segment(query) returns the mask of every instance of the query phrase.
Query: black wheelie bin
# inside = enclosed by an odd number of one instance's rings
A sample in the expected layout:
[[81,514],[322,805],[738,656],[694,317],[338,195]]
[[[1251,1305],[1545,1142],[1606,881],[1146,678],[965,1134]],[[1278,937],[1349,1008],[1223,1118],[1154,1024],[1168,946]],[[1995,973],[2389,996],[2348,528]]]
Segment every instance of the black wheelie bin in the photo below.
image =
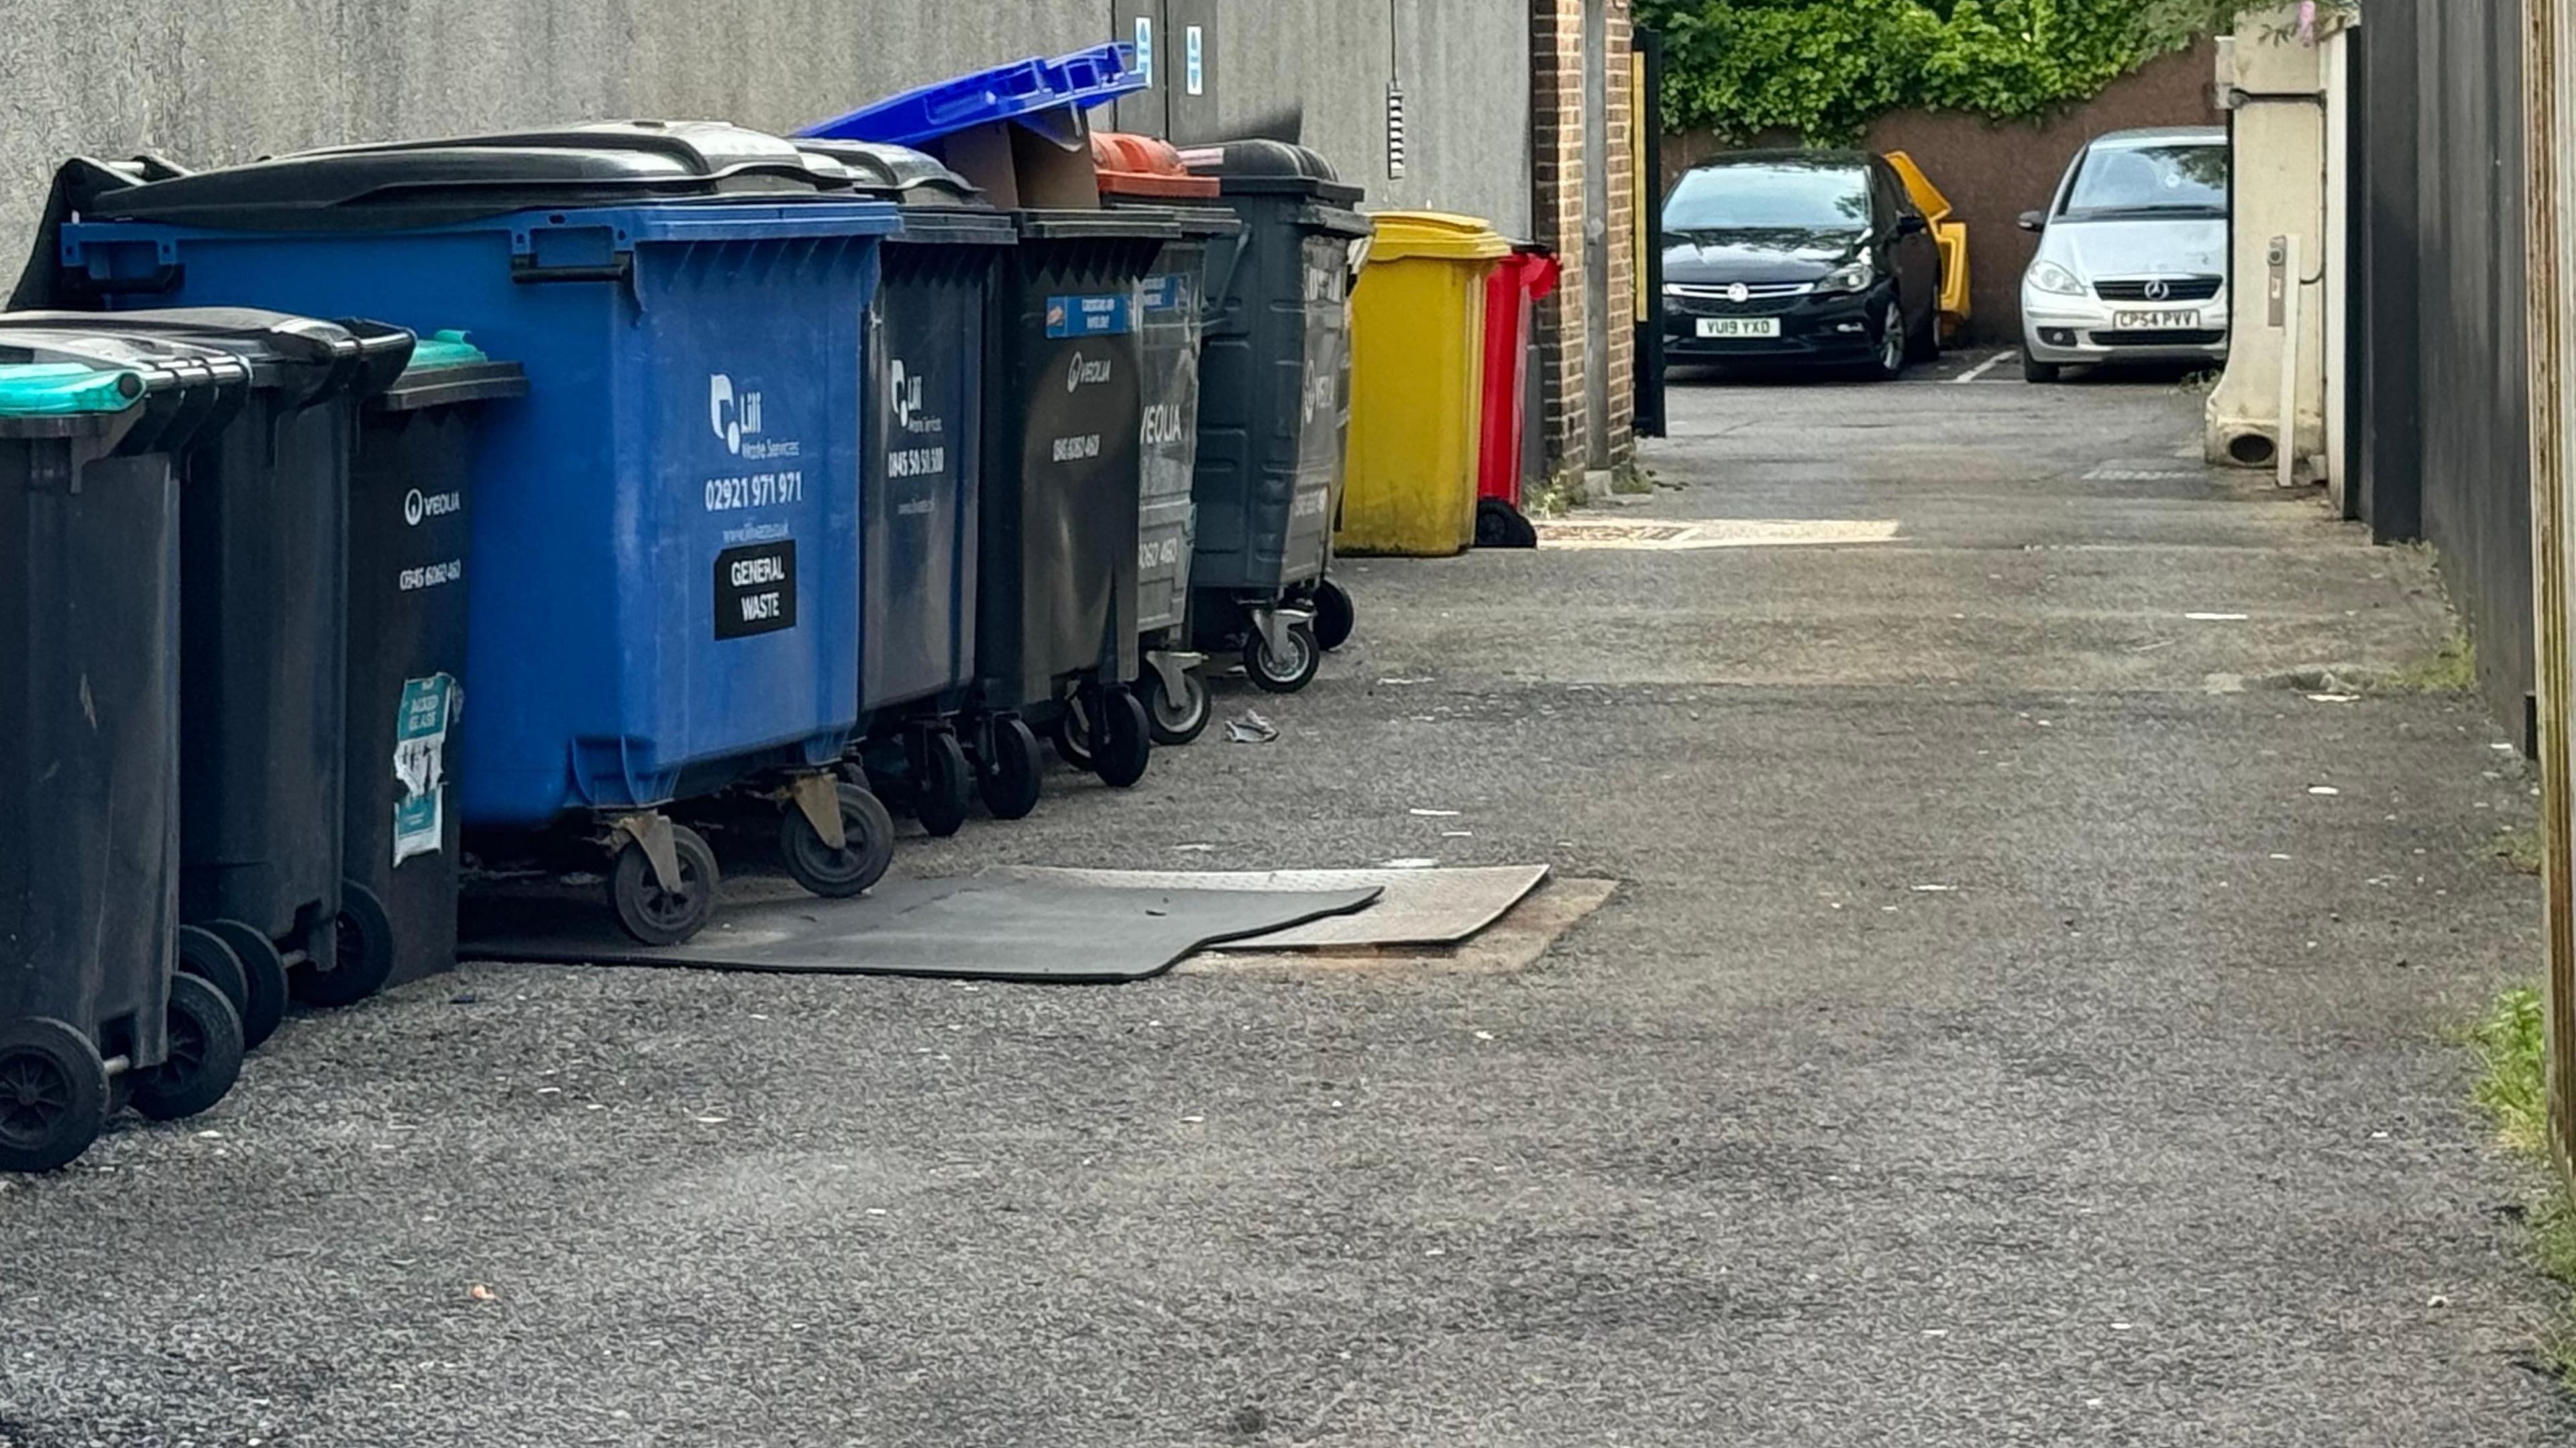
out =
[[[320,977],[339,971],[338,947],[369,933],[342,927],[347,629],[348,501],[360,406],[401,374],[414,350],[414,334],[398,327],[321,321],[247,308],[195,308],[102,313],[29,313],[44,323],[230,352],[250,368],[248,399],[227,424],[197,436],[181,461],[181,916],[231,946],[246,971],[245,1038],[258,1047],[282,1022],[295,974]],[[354,960],[348,969],[381,980],[384,965]]]
[[1328,576],[1335,517],[1342,489],[1350,408],[1349,288],[1359,255],[1375,229],[1357,207],[1363,191],[1340,181],[1330,164],[1311,150],[1274,140],[1244,140],[1182,153],[1193,172],[1219,180],[1221,200],[1246,223],[1233,256],[1205,327],[1196,485],[1198,535],[1193,604],[1194,643],[1211,653],[1242,653],[1256,684],[1299,688],[1314,672],[1297,654],[1336,647],[1351,633],[1352,601]]
[[[122,1098],[156,1119],[190,1116],[218,1102],[238,1076],[244,1044],[236,1005],[207,978],[179,973],[179,488],[176,456],[206,429],[222,427],[247,400],[249,367],[218,351],[29,325],[0,315],[0,649],[9,659],[0,669],[0,1171],[47,1171],[68,1163],[89,1148]],[[206,959],[232,964],[220,943],[204,941]]]
[[1152,746],[1149,717],[1130,684],[1140,669],[1137,600],[1143,398],[1140,287],[1163,245],[1181,234],[1168,209],[1013,211],[1019,235],[993,308],[995,365],[987,369],[977,637],[980,711],[993,719],[994,769],[1026,792],[1006,802],[1024,814],[1039,790],[1035,738],[1024,718],[1083,742],[1067,756],[1115,787],[1133,786],[1147,770]]
[[295,972],[297,998],[325,1007],[351,1004],[391,984],[453,967],[457,942],[462,824],[454,796],[470,627],[466,574],[480,421],[486,409],[524,399],[529,385],[519,364],[491,359],[462,332],[422,337],[400,377],[364,404],[349,495],[348,638],[342,896],[333,969]]
[[799,140],[800,148],[843,165],[859,193],[900,205],[903,225],[881,244],[878,319],[868,360],[872,431],[862,475],[861,755],[873,786],[885,797],[910,800],[917,819],[933,837],[956,834],[978,790],[997,817],[1016,818],[1035,804],[1034,781],[1006,767],[1029,760],[1034,750],[995,747],[994,731],[1013,729],[1012,718],[980,713],[962,735],[956,719],[974,685],[988,313],[999,272],[1019,229],[971,184],[927,153],[900,146],[859,141]]

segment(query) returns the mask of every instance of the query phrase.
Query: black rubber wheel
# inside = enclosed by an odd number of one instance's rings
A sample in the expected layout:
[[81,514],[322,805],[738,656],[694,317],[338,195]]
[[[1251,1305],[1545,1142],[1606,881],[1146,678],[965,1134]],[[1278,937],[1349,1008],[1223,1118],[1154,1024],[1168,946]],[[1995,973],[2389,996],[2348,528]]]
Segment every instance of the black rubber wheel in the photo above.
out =
[[915,815],[928,834],[939,839],[959,833],[967,816],[974,787],[974,772],[956,735],[945,728],[929,733],[924,740],[913,788]]
[[244,968],[246,981],[245,1005],[240,1012],[245,1048],[255,1050],[273,1036],[282,1023],[291,997],[291,986],[287,966],[276,943],[257,928],[238,921],[217,920],[204,927],[230,947]]
[[1285,658],[1272,655],[1266,635],[1256,630],[1249,641],[1244,656],[1246,672],[1256,686],[1267,692],[1278,694],[1296,693],[1307,687],[1316,676],[1320,667],[1322,650],[1312,626],[1301,624],[1287,629],[1288,646]]
[[990,730],[991,745],[985,758],[981,760],[978,778],[980,794],[988,811],[998,820],[1021,820],[1034,810],[1041,795],[1043,763],[1039,742],[1027,723],[1016,715],[993,720]]
[[855,898],[882,879],[894,856],[894,827],[890,813],[872,792],[843,782],[836,786],[845,841],[838,849],[828,846],[801,809],[791,804],[781,814],[780,848],[788,873],[810,893],[827,899]]
[[1871,333],[1876,355],[1867,367],[1867,375],[1871,380],[1896,381],[1904,375],[1911,347],[1900,301],[1892,296],[1879,312]]
[[249,990],[246,971],[237,954],[216,935],[200,927],[182,925],[178,932],[178,971],[207,981],[223,994],[238,1014],[246,1010]]
[[93,1040],[72,1026],[52,1018],[31,1017],[0,1025],[0,1170],[29,1173],[53,1171],[81,1156],[105,1128],[112,1092],[107,1069]]
[[309,963],[297,966],[290,975],[295,1000],[324,1008],[344,1008],[374,996],[386,986],[394,972],[396,947],[394,928],[383,903],[366,886],[345,879],[342,888],[342,908],[335,922],[336,939],[335,962],[331,971],[321,971]]
[[635,940],[649,946],[677,945],[694,937],[711,918],[721,880],[715,855],[703,836],[685,826],[672,827],[681,887],[675,891],[663,891],[641,844],[629,842],[616,856],[607,883],[609,903],[621,927]]
[[1475,547],[1491,549],[1532,549],[1539,545],[1535,528],[1518,510],[1499,498],[1479,499],[1476,526]]
[[1355,625],[1355,606],[1348,592],[1328,578],[1318,584],[1313,598],[1315,638],[1326,652],[1337,651],[1350,639]]
[[163,1064],[131,1075],[131,1104],[141,1115],[158,1122],[194,1117],[216,1105],[233,1088],[242,1066],[244,1049],[239,1016],[213,987],[193,977],[177,976],[172,982],[168,1021],[168,1055]]
[[1148,669],[1141,686],[1154,744],[1165,746],[1185,746],[1202,736],[1213,719],[1213,700],[1206,681],[1197,670],[1184,671],[1184,695],[1177,701],[1170,698],[1160,670]]
[[2024,382],[2034,384],[2054,384],[2061,380],[2063,369],[2061,365],[2036,361],[2026,351],[2022,358],[2022,373]]
[[1093,772],[1096,767],[1091,736],[1091,722],[1088,707],[1079,693],[1063,704],[1051,731],[1051,739],[1055,752],[1063,762],[1083,772]]
[[1115,687],[1103,690],[1098,696],[1101,716],[1095,771],[1105,784],[1122,789],[1129,788],[1141,781],[1148,769],[1153,744],[1150,719],[1144,704],[1130,688]]

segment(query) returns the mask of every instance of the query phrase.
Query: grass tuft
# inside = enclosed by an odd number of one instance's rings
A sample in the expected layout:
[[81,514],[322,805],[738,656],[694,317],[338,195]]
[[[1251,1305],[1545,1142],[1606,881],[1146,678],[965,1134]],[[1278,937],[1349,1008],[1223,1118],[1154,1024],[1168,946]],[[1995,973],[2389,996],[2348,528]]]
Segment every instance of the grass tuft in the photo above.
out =
[[2536,1165],[2544,1179],[2524,1215],[2533,1262],[2546,1276],[2571,1292],[2539,1332],[2536,1347],[2564,1384],[2576,1389],[2576,1205],[2566,1197],[2550,1164],[2545,1057],[2546,1019],[2542,992],[2528,987],[2505,991],[2470,1033],[2470,1046],[2481,1068],[2473,1096],[2495,1123],[2502,1142],[2517,1155]]

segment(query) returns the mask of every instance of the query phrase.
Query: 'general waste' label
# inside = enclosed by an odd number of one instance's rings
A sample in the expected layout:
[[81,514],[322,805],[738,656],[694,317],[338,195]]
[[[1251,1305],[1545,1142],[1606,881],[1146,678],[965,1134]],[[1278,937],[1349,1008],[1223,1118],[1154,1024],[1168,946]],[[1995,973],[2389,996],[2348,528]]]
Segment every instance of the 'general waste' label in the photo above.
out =
[[716,556],[714,636],[721,641],[793,629],[797,621],[795,545],[791,538],[727,550]]

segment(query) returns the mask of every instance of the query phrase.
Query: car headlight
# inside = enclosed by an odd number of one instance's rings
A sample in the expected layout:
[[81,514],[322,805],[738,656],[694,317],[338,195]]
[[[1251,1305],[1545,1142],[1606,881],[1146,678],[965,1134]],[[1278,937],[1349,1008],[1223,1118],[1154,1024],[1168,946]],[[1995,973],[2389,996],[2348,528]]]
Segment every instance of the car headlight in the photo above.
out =
[[2068,269],[2054,262],[2040,261],[2029,272],[2029,285],[2040,291],[2062,295],[2081,296],[2086,294],[2086,285]]
[[1815,285],[1818,292],[1842,292],[1857,293],[1867,291],[1876,278],[1873,261],[1865,257],[1827,274]]

